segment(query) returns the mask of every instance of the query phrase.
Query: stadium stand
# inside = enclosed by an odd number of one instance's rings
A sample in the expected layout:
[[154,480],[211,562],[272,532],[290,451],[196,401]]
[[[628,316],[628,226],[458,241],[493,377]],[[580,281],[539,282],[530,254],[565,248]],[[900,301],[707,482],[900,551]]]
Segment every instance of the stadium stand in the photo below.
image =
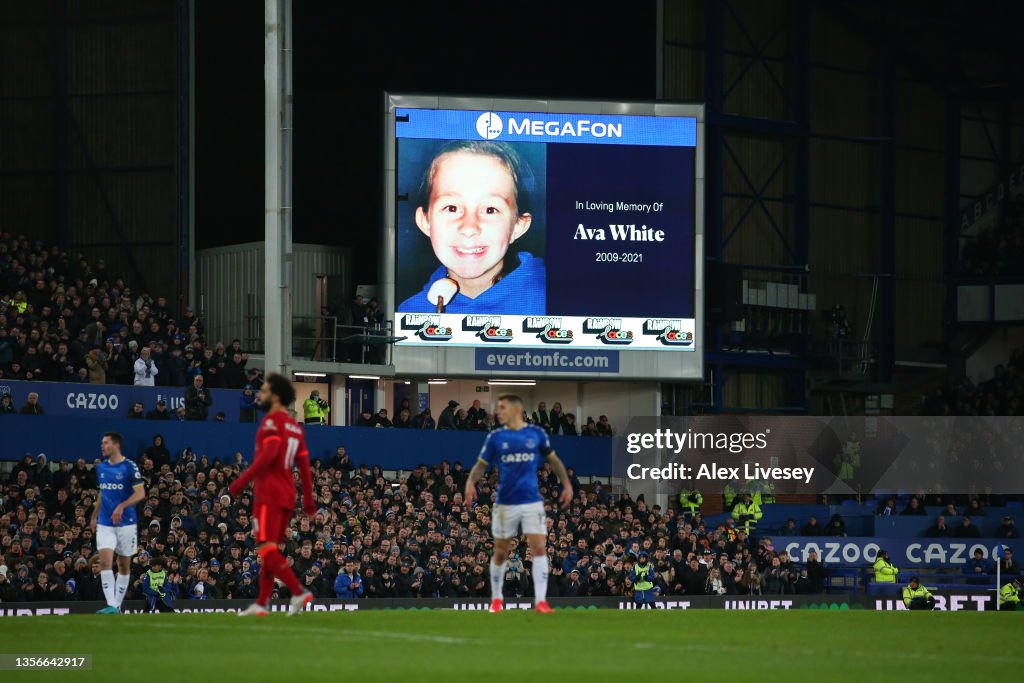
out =
[[[786,548],[796,527],[805,541],[857,540],[852,537],[918,538],[929,534],[934,518],[955,506],[980,510],[980,529],[989,537],[1015,533],[1014,516],[1021,513],[1020,504],[992,498],[977,500],[923,498],[926,515],[877,515],[880,500],[838,505],[768,504],[755,536],[748,538],[729,514],[688,517],[674,506],[665,511],[624,495],[613,495],[597,479],[583,485],[576,479],[577,495],[569,511],[550,510],[551,596],[629,596],[629,568],[640,549],[650,550],[657,573],[655,582],[662,595],[744,595],[837,593],[859,591],[889,595],[902,584],[880,586],[869,582],[867,564],[825,564],[821,556],[791,557]],[[460,502],[466,471],[460,462],[423,466],[408,472],[383,471],[379,466],[355,465],[343,449],[329,458],[314,460],[314,479],[320,507],[315,519],[294,522],[285,552],[301,580],[320,597],[389,597],[486,597],[490,539],[489,503],[494,490],[493,479],[480,486],[481,507],[466,510]],[[226,487],[246,464],[240,452],[220,460],[186,451],[176,457],[156,438],[136,459],[147,480],[148,497],[139,507],[140,553],[134,561],[130,597],[143,597],[141,578],[154,558],[161,558],[169,574],[169,590],[180,599],[252,598],[258,586],[258,562],[253,551],[251,500],[247,493],[232,501]],[[0,571],[0,601],[95,600],[100,596],[92,533],[85,521],[96,492],[92,467],[83,460],[58,465],[27,455],[0,486],[0,539],[3,555]],[[991,580],[995,564],[984,560],[977,564],[939,563],[920,573],[930,585],[963,590]],[[508,597],[529,595],[530,553],[517,547],[505,581]],[[548,497],[557,484],[550,470],[541,471],[541,485]],[[1011,556],[1003,574],[1020,571]],[[825,525],[804,524],[811,517],[831,520]],[[358,589],[351,588],[351,575],[359,575]],[[337,580],[347,567],[349,579]]]
[[[239,340],[207,342],[200,317],[192,310],[175,311],[165,296],[152,296],[147,292],[136,292],[123,278],[108,272],[103,258],[91,262],[81,254],[73,256],[53,246],[0,231],[0,379],[111,384],[130,384],[181,387],[190,385],[194,376],[202,373],[207,387],[240,389],[259,380],[247,367],[248,359]],[[147,348],[150,357],[137,364]]]
[[[790,557],[784,539],[822,535],[835,538],[1016,538],[1017,501],[901,495],[838,505],[767,505],[753,537],[748,537],[729,512],[704,519],[611,493],[595,480],[582,487],[576,480],[577,498],[569,511],[551,510],[551,596],[629,596],[629,571],[639,550],[650,550],[657,572],[655,583],[661,595],[807,594],[860,591],[887,595],[901,586],[873,584],[867,563],[826,564],[817,556]],[[191,309],[178,316],[165,298],[135,293],[123,279],[107,273],[105,264],[5,233],[0,234],[0,379],[186,387],[201,373],[209,387],[238,389],[259,383],[259,371],[249,368],[239,341],[206,343],[201,319]],[[341,454],[314,464],[321,509],[315,519],[294,523],[286,554],[304,584],[320,597],[486,597],[492,480],[480,488],[484,506],[465,510],[460,501],[466,471],[458,462],[387,473],[378,466],[354,465]],[[143,597],[142,576],[156,557],[169,572],[169,590],[180,599],[253,598],[259,587],[248,495],[232,501],[226,487],[245,465],[241,452],[219,461],[187,451],[177,457],[157,442],[136,458],[148,481],[149,498],[140,507],[140,555],[135,559],[130,597]],[[55,464],[29,454],[0,486],[0,601],[96,600],[101,595],[88,512],[96,496],[92,466],[83,461]],[[1024,351],[1018,349],[988,382],[976,385],[965,377],[925,401],[923,412],[934,415],[1019,415],[1024,379]],[[452,400],[436,418],[401,405],[392,422],[386,410],[363,414],[357,426],[472,431],[493,430],[496,421],[477,401],[467,408]],[[1009,221],[965,250],[965,270],[973,274],[997,274],[1020,257],[1022,204],[1016,204]],[[539,403],[523,417],[554,435],[611,436],[615,432],[604,415],[580,425],[558,404]],[[983,557],[958,565],[939,563],[922,573],[932,585],[962,589],[990,582],[996,563]],[[505,590],[508,597],[528,596],[531,559],[523,546],[509,566]],[[30,394],[23,406],[0,398],[0,412],[43,413]],[[1000,559],[1005,575],[1020,573],[1011,555]],[[547,469],[540,474],[547,494],[558,484]],[[159,371],[147,374],[146,354]]]
[[[375,414],[365,411],[356,422],[354,426],[382,428],[434,429],[460,431],[477,431],[484,432],[496,429],[500,426],[492,413],[488,413],[479,400],[474,401],[469,408],[463,408],[453,398],[435,421],[429,408],[415,415],[411,413],[410,401],[402,400],[394,420],[389,419],[387,409],[381,409]],[[564,412],[560,403],[555,401],[548,411],[545,401],[539,401],[535,411],[523,410],[523,418],[526,423],[540,426],[551,435],[611,437],[615,432],[606,415],[600,415],[597,421],[588,416],[581,429],[577,429],[575,414]]]
[[1024,410],[1020,397],[1024,395],[1024,349],[1017,348],[1013,351],[1007,362],[994,368],[992,379],[977,384],[965,376],[955,379],[931,396],[925,399],[922,406],[922,413],[926,415],[989,416],[1021,416]]

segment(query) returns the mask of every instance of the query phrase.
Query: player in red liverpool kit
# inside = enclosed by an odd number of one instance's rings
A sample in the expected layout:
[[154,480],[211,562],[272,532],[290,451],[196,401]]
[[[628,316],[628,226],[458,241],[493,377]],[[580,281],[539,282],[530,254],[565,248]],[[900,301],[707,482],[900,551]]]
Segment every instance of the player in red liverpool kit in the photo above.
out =
[[269,374],[257,395],[261,408],[268,412],[257,432],[253,463],[228,488],[236,498],[250,482],[254,483],[253,517],[256,521],[258,551],[261,558],[259,593],[257,602],[238,614],[242,616],[266,616],[274,579],[280,580],[292,594],[288,615],[298,614],[314,597],[302,587],[279,548],[294,511],[296,500],[296,491],[293,473],[295,466],[299,468],[304,512],[312,517],[316,512],[309,458],[302,427],[291,417],[286,408],[295,401],[295,391],[290,381],[279,374]]

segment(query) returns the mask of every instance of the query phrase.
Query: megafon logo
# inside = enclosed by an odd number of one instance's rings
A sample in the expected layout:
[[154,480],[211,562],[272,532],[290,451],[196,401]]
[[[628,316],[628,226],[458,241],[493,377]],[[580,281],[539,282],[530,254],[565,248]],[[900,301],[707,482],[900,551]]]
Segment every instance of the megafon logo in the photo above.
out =
[[655,319],[649,319],[644,322],[643,331],[643,335],[655,336],[659,342],[667,346],[677,346],[686,347],[693,345],[693,334],[687,331],[681,331],[681,322],[677,320]]
[[572,343],[574,338],[572,330],[568,330],[562,329],[562,318],[536,317],[527,317],[523,322],[523,331],[527,333],[536,333],[537,338],[544,343],[551,344],[568,344]]
[[452,328],[441,325],[441,319],[439,315],[405,314],[401,321],[401,329],[406,330],[414,330],[416,335],[423,341],[449,341],[453,335]]
[[463,318],[462,326],[464,331],[475,331],[480,339],[485,342],[510,342],[513,338],[513,329],[501,326],[501,316],[491,316],[469,315]]
[[[611,138],[623,138],[623,123],[595,121],[574,116],[562,116],[563,121],[556,117],[551,119],[539,118],[531,118],[525,115],[513,116],[509,115],[507,120],[508,134],[513,136],[544,137]],[[487,140],[496,139],[505,132],[505,124],[500,115],[494,112],[482,112],[476,122],[476,129],[480,137]]]
[[633,343],[634,339],[632,330],[623,330],[622,327],[621,319],[603,318],[587,318],[584,323],[584,333],[593,334],[597,334],[597,338],[603,343],[609,345],[628,345]]
[[486,140],[491,140],[499,137],[503,131],[503,122],[498,114],[491,112],[484,112],[478,118],[476,124],[476,128],[479,135]]

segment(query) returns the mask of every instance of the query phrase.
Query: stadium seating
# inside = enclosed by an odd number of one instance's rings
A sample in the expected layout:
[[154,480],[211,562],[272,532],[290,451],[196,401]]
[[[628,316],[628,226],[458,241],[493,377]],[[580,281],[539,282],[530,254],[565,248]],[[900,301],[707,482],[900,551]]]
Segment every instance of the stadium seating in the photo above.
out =
[[[460,498],[466,470],[451,454],[475,452],[482,435],[462,432],[416,432],[329,427],[309,431],[321,506],[314,523],[296,522],[286,550],[301,580],[320,597],[334,597],[334,578],[345,559],[354,558],[367,590],[363,597],[486,597],[492,479],[479,486],[483,506],[463,511]],[[790,540],[772,535],[790,516],[802,525],[811,514],[824,520],[841,513],[850,527],[919,527],[930,517],[880,518],[874,514],[878,501],[837,505],[766,505],[762,527],[751,540],[725,528],[722,514],[689,525],[678,509],[652,510],[647,502],[609,493],[607,480],[585,476],[610,471],[610,441],[555,437],[574,473],[577,496],[570,511],[548,513],[567,524],[550,545],[552,568],[550,595],[625,596],[632,590],[626,574],[638,550],[650,549],[657,569],[656,584],[663,595],[708,594],[708,568],[726,569],[722,588],[731,595],[813,593],[817,592],[889,594],[897,588],[872,584],[866,560],[813,565],[785,552]],[[167,450],[155,446],[151,422],[61,419],[72,443],[97,443],[99,432],[113,427],[127,434],[126,451],[140,463],[151,496],[139,506],[141,554],[135,559],[130,597],[139,597],[138,577],[155,555],[166,558],[179,599],[187,599],[202,582],[204,597],[251,598],[258,578],[258,559],[254,556],[249,497],[225,498],[226,486],[237,474],[235,444],[251,442],[252,425],[167,423]],[[56,600],[37,594],[39,573],[46,573],[62,599],[97,600],[99,586],[90,562],[94,549],[84,516],[95,494],[90,462],[60,463],[30,456],[6,473],[0,486],[0,543],[7,580],[0,583],[0,601]],[[926,584],[961,591],[986,590],[957,565],[937,562],[903,570],[921,574]],[[45,424],[49,417],[9,416],[8,434],[30,433],[24,444],[43,442],[58,430],[29,431],[22,426]],[[506,597],[525,597],[530,591],[528,554],[519,556],[520,568],[506,580]],[[899,543],[901,538],[822,538],[794,540],[851,545]],[[546,468],[541,474],[541,487],[550,498],[558,483]],[[1020,507],[989,508],[992,520]],[[769,570],[775,556],[785,563],[780,574]],[[741,579],[730,578],[740,566],[749,572]],[[50,455],[70,456],[56,444]],[[724,547],[731,561],[717,555]]]
[[158,371],[154,379],[156,386],[187,386],[195,374],[203,374],[207,388],[239,388],[258,382],[258,373],[252,375],[246,368],[248,360],[238,339],[228,343],[206,339],[202,320],[192,309],[180,310],[166,297],[133,290],[132,283],[107,270],[102,258],[93,262],[79,254],[73,256],[52,245],[0,231],[0,380],[60,381],[99,384],[132,384],[135,380],[134,364],[143,348],[149,347]]
[[926,415],[946,415],[1019,416],[1024,414],[1024,407],[1015,390],[1024,378],[1024,349],[1019,348],[1014,350],[1005,363],[994,367],[991,380],[976,384],[965,376],[951,380],[946,386],[924,400],[921,407],[921,412]]

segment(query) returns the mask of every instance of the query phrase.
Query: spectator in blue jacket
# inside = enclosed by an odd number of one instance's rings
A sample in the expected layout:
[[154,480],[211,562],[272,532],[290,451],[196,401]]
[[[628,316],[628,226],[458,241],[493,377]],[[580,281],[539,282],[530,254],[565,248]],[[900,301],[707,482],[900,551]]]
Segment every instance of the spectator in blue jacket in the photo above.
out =
[[353,558],[346,558],[344,570],[338,574],[334,584],[335,593],[337,598],[345,598],[354,599],[362,596],[363,590],[362,581],[355,569]]
[[975,584],[988,584],[991,580],[986,576],[994,572],[994,567],[991,561],[983,557],[983,551],[979,548],[974,550],[973,558],[968,561],[963,569],[963,573],[968,576],[968,583]]
[[180,343],[173,346],[167,355],[165,361],[168,386],[177,387],[185,386],[187,382],[186,377],[186,361],[183,355],[182,347]]
[[1014,520],[1012,516],[1007,515],[1002,518],[1001,523],[995,534],[996,538],[1005,539],[1014,539],[1019,538],[1019,533],[1014,524]]
[[257,405],[256,392],[251,384],[246,384],[240,396],[240,409],[239,418],[241,423],[256,423],[256,409]]
[[258,586],[253,580],[253,574],[247,571],[242,573],[240,583],[232,594],[232,598],[239,599],[251,600],[256,598],[258,593]]

